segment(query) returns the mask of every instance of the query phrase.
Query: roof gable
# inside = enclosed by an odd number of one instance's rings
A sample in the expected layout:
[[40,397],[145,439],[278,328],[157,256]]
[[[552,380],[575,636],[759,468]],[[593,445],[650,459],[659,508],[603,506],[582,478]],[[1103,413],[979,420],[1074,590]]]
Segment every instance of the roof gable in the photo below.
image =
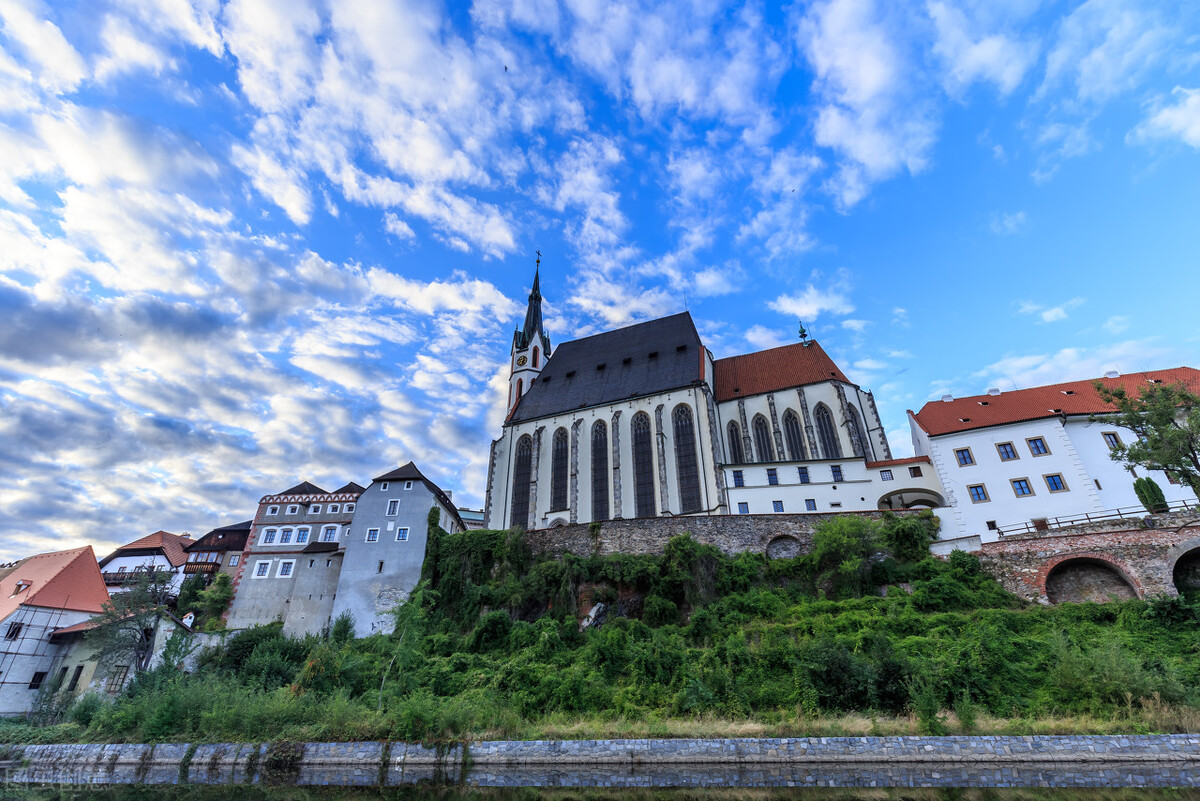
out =
[[703,380],[703,348],[689,312],[678,314],[562,343],[553,352],[539,376],[523,395],[509,419],[510,423],[536,419],[636,397],[650,395],[697,384]]
[[334,491],[332,494],[360,494],[365,491],[365,488],[352,481],[340,488]]
[[1031,420],[1052,418],[1062,415],[1082,415],[1101,414],[1114,411],[1112,406],[1104,403],[1094,385],[1096,381],[1109,388],[1123,388],[1133,397],[1140,395],[1142,389],[1154,382],[1169,384],[1183,383],[1191,392],[1200,393],[1200,372],[1193,368],[1182,367],[1172,369],[1129,374],[1110,378],[1090,379],[941,401],[929,401],[913,417],[921,428],[930,435],[934,436]]
[[[104,602],[110,599],[91,545],[75,549],[34,555],[21,561],[0,579],[0,619],[6,618],[22,604],[41,607],[98,613],[102,611]],[[26,587],[17,593],[19,586]]]
[[295,486],[277,494],[278,496],[300,495],[320,495],[331,494],[324,490],[307,481],[304,481]]
[[374,479],[375,482],[413,480],[422,482],[434,495],[450,514],[456,518],[458,523],[462,525],[461,517],[450,498],[440,487],[423,475],[414,462],[410,462]]
[[185,545],[184,549],[189,552],[204,551],[217,551],[242,550],[252,527],[253,521],[245,521],[213,529],[190,544]]
[[127,554],[123,552],[145,550],[160,550],[169,563],[176,567],[186,562],[186,546],[193,544],[191,538],[160,530],[130,543],[121,546],[100,561],[101,566],[105,565],[116,557]]
[[795,343],[762,351],[722,359],[714,361],[714,394],[717,401],[722,402],[831,380],[852,383],[815,340],[807,343]]

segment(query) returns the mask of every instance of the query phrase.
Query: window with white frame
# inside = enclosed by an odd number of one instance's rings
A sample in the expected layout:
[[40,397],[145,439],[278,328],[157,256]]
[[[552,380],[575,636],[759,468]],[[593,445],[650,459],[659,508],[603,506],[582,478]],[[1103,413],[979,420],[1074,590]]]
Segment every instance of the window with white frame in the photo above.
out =
[[337,540],[338,526],[326,526],[323,531],[322,536],[322,542],[336,542]]
[[382,482],[381,485],[381,491],[382,491],[386,492],[389,488],[389,482]]
[[380,528],[369,528],[366,533],[365,542],[377,542],[379,539]]
[[778,484],[778,476],[776,468],[768,468],[766,472],[768,485],[774,486]]
[[398,505],[399,501],[396,499],[392,499],[388,501],[386,516],[393,516],[397,515],[398,511]]
[[801,466],[797,468],[798,472],[798,479],[801,484],[806,484],[810,483],[810,476],[808,467]]
[[891,481],[894,479],[892,471],[889,469],[885,469],[880,471],[880,477],[882,481]]
[[298,528],[296,535],[296,540],[297,544],[303,544],[308,542],[310,532],[310,528]]
[[276,529],[268,529],[264,531],[261,541],[261,544],[272,544],[275,542],[277,531]]
[[350,513],[354,512],[355,508],[355,503],[346,503],[344,509],[344,513]]
[[744,487],[744,473],[741,469],[732,471],[733,483],[734,487]]
[[253,577],[256,578],[263,578],[268,577],[271,563],[269,560],[265,560],[256,562],[255,571]]
[[843,481],[843,473],[841,465],[831,465],[831,475],[832,481],[837,482]]
[[267,515],[272,516],[278,515],[279,510],[279,506],[268,506],[266,513]]
[[232,567],[236,567],[240,561],[240,554],[235,553],[230,556],[228,564]]
[[413,481],[410,480],[405,482],[405,486],[404,489],[407,490],[411,490],[413,486]]
[[776,513],[784,513],[784,505],[782,500],[775,500],[772,502],[773,506],[773,511]]
[[329,504],[328,509],[329,514],[335,514],[340,512],[340,504]]
[[292,575],[294,567],[294,560],[284,560],[279,563],[279,566],[277,572],[277,577],[288,577]]
[[396,541],[399,542],[407,541],[409,533],[409,528],[405,527],[401,527],[397,529],[396,536]]
[[816,500],[814,499],[805,499],[805,505],[806,511],[816,511],[817,507]]
[[291,542],[293,533],[293,530],[289,528],[281,529],[280,536],[280,544],[287,544]]
[[299,510],[299,505],[289,505],[286,509],[286,514],[291,515],[297,514]]
[[308,510],[309,514],[320,514],[322,507],[319,503],[310,505]]

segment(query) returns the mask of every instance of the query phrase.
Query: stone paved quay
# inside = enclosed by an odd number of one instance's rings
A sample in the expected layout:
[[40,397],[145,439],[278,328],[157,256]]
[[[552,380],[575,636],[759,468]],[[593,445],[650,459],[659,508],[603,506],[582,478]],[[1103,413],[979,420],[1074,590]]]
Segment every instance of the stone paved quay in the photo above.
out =
[[458,781],[483,786],[787,786],[1191,786],[1200,786],[1200,735],[1123,736],[1034,736],[868,737],[596,740],[578,741],[490,741],[435,747],[401,743],[189,744],[30,745],[20,748],[19,760],[0,770],[6,782],[70,784],[160,783],[233,784],[269,781],[307,785],[365,786]]

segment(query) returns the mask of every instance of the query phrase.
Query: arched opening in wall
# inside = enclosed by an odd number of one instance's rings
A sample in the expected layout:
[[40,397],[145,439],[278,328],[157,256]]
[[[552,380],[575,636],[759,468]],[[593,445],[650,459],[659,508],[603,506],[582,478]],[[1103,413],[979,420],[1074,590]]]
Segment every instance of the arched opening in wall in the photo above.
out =
[[730,422],[727,428],[728,450],[731,463],[736,464],[745,464],[745,458],[740,427],[736,422]]
[[835,458],[842,458],[842,449],[833,422],[831,413],[825,404],[819,402],[814,410],[814,418],[821,454],[820,458],[830,459]]
[[526,528],[528,524],[532,452],[532,437],[524,434],[517,442],[514,468],[513,493],[511,508],[510,527],[517,527]]
[[565,428],[561,427],[554,432],[552,445],[551,498],[550,511],[559,511],[567,509],[568,501],[568,436]]
[[684,514],[700,511],[702,506],[695,431],[691,409],[685,404],[678,404],[672,414],[672,418],[674,433],[676,462],[680,496],[680,511]]
[[852,406],[848,406],[847,428],[852,448],[855,456],[862,456],[866,453],[865,448],[865,442],[863,438],[863,428],[861,419],[856,409]]
[[767,557],[770,559],[793,558],[801,554],[801,542],[796,538],[789,535],[782,535],[773,538],[768,544],[767,549]]
[[1200,601],[1200,547],[1184,553],[1176,563],[1173,570],[1173,583],[1180,596],[1190,601]]
[[1136,590],[1122,571],[1112,564],[1099,559],[1085,557],[1067,560],[1056,565],[1046,577],[1046,595],[1052,604],[1086,602],[1105,603],[1115,600],[1129,600],[1137,598]]
[[532,361],[531,363],[533,368],[538,368],[540,364],[540,357],[539,348],[535,346],[532,352]]
[[646,412],[639,412],[631,419],[631,441],[633,460],[635,491],[635,513],[637,517],[657,517],[655,497],[655,482],[653,465],[651,424],[649,416]]
[[598,420],[593,424],[591,436],[592,502],[591,517],[593,521],[604,521],[609,519],[609,480],[608,475],[609,465],[607,424],[602,420]]
[[788,453],[788,458],[792,461],[801,461],[806,459],[799,418],[794,410],[788,409],[783,416],[784,437]]
[[775,462],[774,449],[771,442],[770,430],[765,418],[761,415],[755,415],[752,425],[755,449],[758,455],[758,462]]
[[523,388],[523,379],[518,379],[516,387],[516,395],[515,400],[519,400],[522,394]]
[[908,488],[910,489],[897,489],[880,497],[876,507],[881,510],[891,510],[917,508],[938,508],[946,506],[945,500],[940,494],[929,490]]

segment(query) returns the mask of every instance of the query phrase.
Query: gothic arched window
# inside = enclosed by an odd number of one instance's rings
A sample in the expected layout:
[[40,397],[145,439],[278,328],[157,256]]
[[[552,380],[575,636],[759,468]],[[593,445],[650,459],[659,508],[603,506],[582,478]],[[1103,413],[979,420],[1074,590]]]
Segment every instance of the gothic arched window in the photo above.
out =
[[770,430],[765,418],[761,415],[756,415],[752,424],[755,449],[758,455],[758,460],[762,462],[772,462],[776,460],[771,440]]
[[539,358],[540,360],[539,348],[535,346],[532,352],[532,367],[537,368],[539,367]]
[[519,527],[524,528],[528,526],[532,452],[532,438],[527,434],[518,439],[516,449],[511,510],[510,527]]
[[551,484],[551,511],[558,511],[567,509],[568,443],[567,430],[561,426],[555,432],[552,444]]
[[818,403],[814,411],[814,418],[822,458],[842,458],[842,452],[836,430],[833,423],[831,414],[827,406]]
[[518,379],[516,390],[516,400],[519,400],[522,394],[523,386],[523,379]]
[[732,421],[728,424],[727,431],[728,445],[731,464],[741,464],[745,463],[745,457],[740,428],[737,423]]
[[653,465],[651,424],[649,415],[644,412],[639,412],[633,416],[631,423],[631,435],[633,459],[635,492],[635,513],[637,517],[655,517],[657,513],[654,488],[655,484]]
[[847,425],[851,443],[855,456],[863,456],[865,452],[865,442],[863,438],[863,429],[860,416],[855,408],[851,406],[847,408],[849,410]]
[[680,496],[681,513],[689,513],[701,510],[701,496],[695,433],[691,408],[685,404],[679,404],[672,414],[674,433],[676,462]]
[[591,440],[592,500],[592,521],[601,521],[609,519],[608,438],[607,427],[604,421],[598,419],[592,427]]
[[806,458],[799,418],[794,410],[789,409],[784,413],[783,421],[784,436],[788,453],[788,458],[793,461],[800,461]]

